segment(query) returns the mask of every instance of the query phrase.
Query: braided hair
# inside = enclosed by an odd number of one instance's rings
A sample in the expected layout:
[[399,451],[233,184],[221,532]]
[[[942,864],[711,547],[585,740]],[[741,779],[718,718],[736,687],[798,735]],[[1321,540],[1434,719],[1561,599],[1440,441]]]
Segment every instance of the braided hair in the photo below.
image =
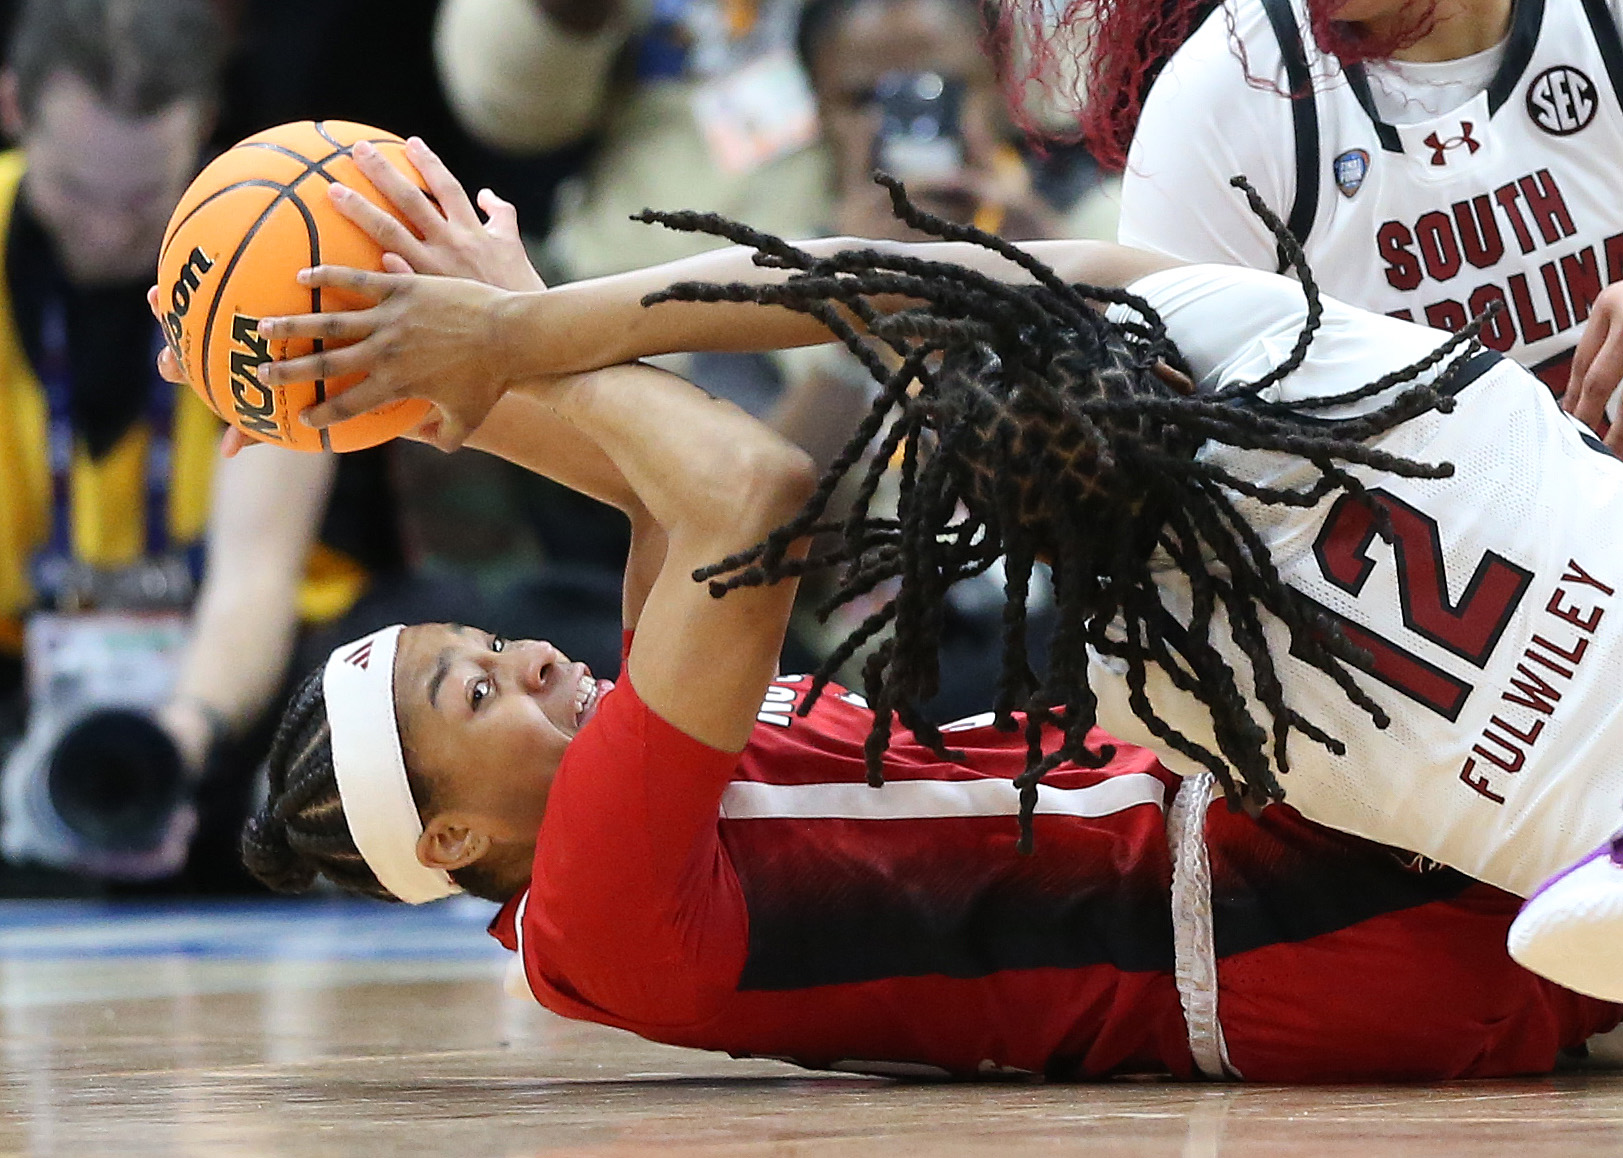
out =
[[[264,805],[246,822],[239,845],[244,866],[260,881],[275,892],[300,893],[311,888],[319,874],[347,892],[388,901],[399,900],[382,885],[357,848],[349,829],[335,776],[321,665],[304,678],[288,701],[263,766],[269,790]],[[512,894],[509,871],[517,867],[517,858],[489,852],[480,861],[449,873],[464,891],[489,900],[504,901]],[[412,769],[407,752],[408,786],[421,814],[433,808],[427,780]]]
[[[1306,321],[1288,358],[1269,374],[1204,395],[1185,394],[1167,369],[1189,370],[1153,307],[1124,289],[1067,284],[1042,262],[997,237],[918,211],[899,183],[881,174],[897,214],[915,230],[988,248],[1027,271],[1036,285],[1011,285],[957,265],[872,249],[852,249],[825,258],[711,214],[643,212],[640,218],[675,229],[713,234],[756,249],[755,264],[790,271],[780,285],[678,283],[644,300],[755,302],[802,311],[825,324],[883,385],[874,405],[798,516],[749,549],[694,573],[717,595],[826,567],[843,568],[839,589],[818,609],[823,615],[890,584],[895,591],[827,657],[799,711],[807,713],[836,669],[890,628],[862,667],[862,689],[875,715],[865,751],[870,782],[878,786],[894,720],[943,757],[956,757],[918,706],[938,691],[938,639],[949,586],[1005,562],[1002,664],[993,708],[999,725],[1012,731],[1017,710],[1026,712],[1027,763],[1019,778],[1021,850],[1030,851],[1038,782],[1063,761],[1099,768],[1114,754],[1085,746],[1098,706],[1089,683],[1089,648],[1124,665],[1131,709],[1159,741],[1214,773],[1232,807],[1283,798],[1276,772],[1287,770],[1286,741],[1293,730],[1341,755],[1345,746],[1288,706],[1264,631],[1264,612],[1287,627],[1292,650],[1325,673],[1381,727],[1387,716],[1349,674],[1371,662],[1317,607],[1282,581],[1261,538],[1233,504],[1236,494],[1270,505],[1308,508],[1336,493],[1350,494],[1390,536],[1390,518],[1347,468],[1358,465],[1418,479],[1447,477],[1453,467],[1409,461],[1367,446],[1365,440],[1415,415],[1452,409],[1451,386],[1485,317],[1422,361],[1354,391],[1284,406],[1263,396],[1302,363],[1323,314],[1319,293],[1299,247],[1241,177],[1234,181],[1274,232],[1300,279],[1308,304]],[[1300,490],[1262,487],[1196,456],[1206,441],[1295,456],[1316,468],[1317,480]],[[1209,712],[1215,752],[1158,716],[1145,692],[1151,664]],[[1057,606],[1046,671],[1039,677],[1027,660],[1027,604],[1034,565],[1051,565]],[[1239,678],[1212,642],[1219,611],[1252,669],[1249,689],[1269,719],[1255,719]],[[1189,583],[1193,613],[1185,624],[1164,604],[1155,573],[1170,565]],[[899,500],[894,518],[869,512],[881,476],[900,457]],[[1395,389],[1396,395],[1366,416],[1329,420],[1307,414]],[[860,470],[853,508],[842,518],[827,517],[835,486]],[[787,556],[793,540],[830,533],[837,541],[801,560]],[[897,294],[920,303],[885,316],[872,299]],[[1112,323],[1093,302],[1125,305],[1130,320]],[[1458,354],[1431,383],[1414,380]]]

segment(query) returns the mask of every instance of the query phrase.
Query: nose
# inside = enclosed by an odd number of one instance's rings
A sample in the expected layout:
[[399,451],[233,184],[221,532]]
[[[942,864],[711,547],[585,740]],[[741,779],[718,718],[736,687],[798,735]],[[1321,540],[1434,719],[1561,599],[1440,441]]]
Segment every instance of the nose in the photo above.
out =
[[525,641],[518,644],[510,645],[508,653],[516,668],[516,679],[526,692],[533,693],[541,691],[545,685],[548,673],[553,667],[569,663],[568,657],[551,644],[544,641]]

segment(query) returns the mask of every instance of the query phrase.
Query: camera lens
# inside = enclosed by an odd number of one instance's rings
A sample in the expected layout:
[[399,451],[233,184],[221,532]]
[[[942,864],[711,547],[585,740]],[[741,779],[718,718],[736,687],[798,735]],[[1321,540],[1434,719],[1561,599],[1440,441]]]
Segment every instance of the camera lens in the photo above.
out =
[[156,846],[162,839],[184,792],[183,769],[179,754],[167,734],[146,716],[129,710],[109,709],[89,713],[62,736],[51,754],[47,777],[48,796],[63,823],[85,841],[108,852],[140,852]]

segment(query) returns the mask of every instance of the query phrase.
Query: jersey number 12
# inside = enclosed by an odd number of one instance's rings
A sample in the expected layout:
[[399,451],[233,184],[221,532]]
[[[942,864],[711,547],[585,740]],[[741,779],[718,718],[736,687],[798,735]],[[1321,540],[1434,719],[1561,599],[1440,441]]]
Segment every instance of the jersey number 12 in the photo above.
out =
[[[1531,582],[1532,574],[1490,550],[1483,553],[1458,601],[1450,601],[1439,528],[1435,519],[1383,490],[1373,487],[1368,494],[1390,515],[1400,612],[1407,630],[1483,669]],[[1325,609],[1352,643],[1371,654],[1370,673],[1378,679],[1452,722],[1456,719],[1473,686],[1370,629]],[[1313,547],[1322,573],[1329,582],[1356,597],[1361,594],[1377,564],[1368,552],[1379,532],[1375,515],[1365,504],[1346,494],[1336,501]]]

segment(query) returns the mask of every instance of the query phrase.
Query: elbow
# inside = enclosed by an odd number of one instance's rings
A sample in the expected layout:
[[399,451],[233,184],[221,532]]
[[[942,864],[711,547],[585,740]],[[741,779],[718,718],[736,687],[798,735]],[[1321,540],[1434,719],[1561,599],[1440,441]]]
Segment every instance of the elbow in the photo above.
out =
[[703,479],[694,478],[679,519],[684,535],[697,535],[706,541],[705,551],[727,554],[756,542],[797,515],[815,489],[819,477],[813,459],[801,449],[775,437],[769,442],[731,446],[708,457]]
[[773,446],[753,448],[741,452],[732,492],[737,508],[732,522],[735,526],[742,524],[762,534],[791,519],[799,512],[816,488],[819,476],[815,462],[809,454],[785,440],[776,440]]

